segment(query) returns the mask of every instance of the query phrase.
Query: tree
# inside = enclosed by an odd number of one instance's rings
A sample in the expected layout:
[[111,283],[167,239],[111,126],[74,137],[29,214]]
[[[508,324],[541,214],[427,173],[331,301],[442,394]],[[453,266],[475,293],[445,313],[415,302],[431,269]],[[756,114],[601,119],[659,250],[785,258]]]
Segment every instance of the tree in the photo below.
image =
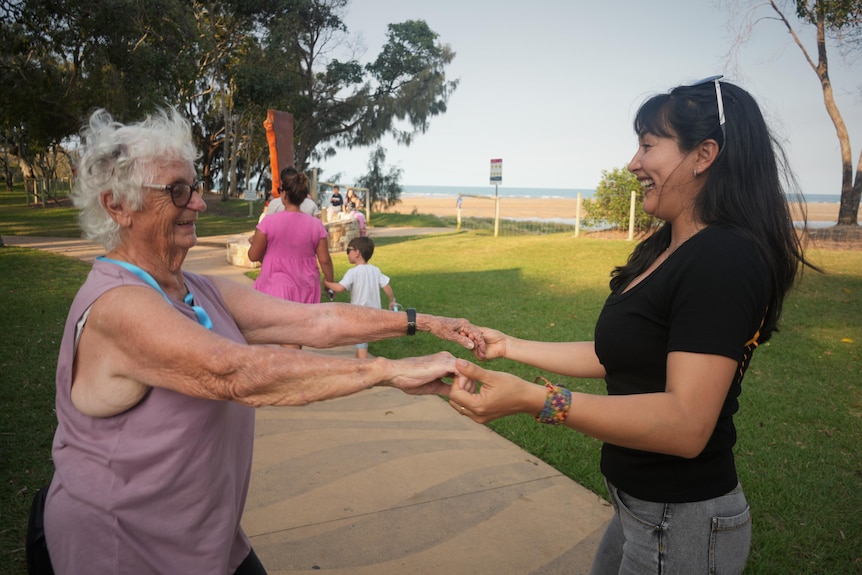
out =
[[349,0],[148,0],[0,0],[0,113],[0,146],[23,172],[42,159],[43,172],[52,168],[47,160],[61,153],[94,108],[105,107],[120,121],[136,120],[160,106],[177,105],[191,121],[195,142],[202,151],[201,172],[208,184],[221,179],[223,196],[236,189],[241,174],[265,174],[268,168],[263,119],[268,108],[291,111],[295,120],[295,161],[300,170],[336,153],[337,148],[373,145],[388,133],[407,146],[416,135],[427,130],[431,118],[444,112],[457,81],[446,80],[445,69],[455,55],[422,20],[389,25],[388,43],[373,62],[363,66],[350,48],[351,41],[342,17]]
[[266,102],[267,107],[288,111],[294,116],[296,165],[305,170],[312,162],[334,156],[338,147],[372,146],[387,134],[393,135],[398,143],[409,145],[415,136],[426,131],[432,117],[446,112],[448,99],[459,82],[447,80],[444,70],[456,55],[449,47],[438,42],[438,36],[424,21],[418,20],[389,25],[386,44],[373,62],[362,67],[354,54],[347,54],[344,60],[336,58],[349,48],[348,31],[341,16],[349,0],[273,0],[277,7],[266,30],[260,49],[251,54],[247,64],[237,69],[237,105]]
[[[631,200],[631,194],[635,191],[638,203],[643,199],[643,192],[636,176],[625,168],[615,168],[610,172],[603,170],[601,180],[587,209],[586,226],[609,226],[619,229],[627,229],[629,225]],[[635,220],[635,232],[640,233],[649,231],[656,225],[657,221],[654,217],[640,209],[636,209]]]
[[400,168],[392,167],[386,172],[385,167],[386,150],[379,145],[370,153],[368,167],[369,172],[358,180],[359,186],[368,189],[368,202],[372,210],[381,211],[399,202],[402,189],[399,183],[402,173]]
[[[851,141],[846,125],[835,101],[829,73],[827,47],[827,38],[833,39],[840,47],[844,38],[848,40],[847,48],[859,47],[862,27],[862,3],[858,0],[793,0],[797,17],[803,22],[815,26],[817,58],[815,62],[791,23],[775,0],[768,0],[768,6],[786,28],[820,82],[827,112],[835,127],[840,146],[842,169],[841,197],[837,225],[858,225],[858,211],[862,194],[862,150],[857,161],[854,175]],[[756,24],[756,11],[764,4],[759,4],[747,14]],[[748,31],[738,38],[740,45],[746,41]],[[743,30],[751,30],[752,26],[743,26]]]
[[0,45],[3,55],[0,59],[0,128],[4,142],[9,144],[23,168],[37,164],[44,176],[51,177],[51,159],[62,153],[60,143],[76,133],[88,113],[99,106],[107,108],[120,120],[141,115],[159,104],[174,100],[180,78],[187,77],[195,67],[188,46],[188,32],[195,29],[187,4],[181,0],[155,0],[146,4],[131,0],[101,0],[97,3],[87,0],[2,0],[0,4]]
[[[270,2],[245,2],[238,0],[205,0],[194,2],[194,13],[197,24],[198,70],[184,98],[189,116],[195,121],[195,129],[203,154],[202,176],[208,184],[220,177],[222,201],[236,193],[239,173],[244,164],[242,143],[246,140],[244,136],[244,108],[237,105],[236,71],[245,66],[250,54],[254,54],[260,35],[260,22],[266,22]],[[262,128],[258,128],[260,140],[265,142]]]

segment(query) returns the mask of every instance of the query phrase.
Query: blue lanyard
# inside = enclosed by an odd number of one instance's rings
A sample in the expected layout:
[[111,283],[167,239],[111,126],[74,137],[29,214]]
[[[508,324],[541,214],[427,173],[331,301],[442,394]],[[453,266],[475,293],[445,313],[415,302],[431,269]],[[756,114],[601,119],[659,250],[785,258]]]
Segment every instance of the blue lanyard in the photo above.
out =
[[[104,256],[100,256],[95,259],[118,265],[133,273],[152,287],[159,291],[167,301],[173,305],[174,304],[151,275],[140,267],[123,261],[111,259]],[[207,329],[212,329],[213,325],[212,321],[205,310],[200,306],[194,305],[194,298],[190,291],[184,298],[184,302],[192,308],[200,324]]]

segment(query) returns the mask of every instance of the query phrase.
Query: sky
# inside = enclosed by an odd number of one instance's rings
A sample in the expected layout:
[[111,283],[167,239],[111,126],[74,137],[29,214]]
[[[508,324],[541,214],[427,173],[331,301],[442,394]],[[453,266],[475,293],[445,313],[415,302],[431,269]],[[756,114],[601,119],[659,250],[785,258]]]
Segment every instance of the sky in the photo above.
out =
[[[781,22],[767,19],[756,25],[752,39],[732,57],[731,50],[737,34],[728,3],[709,0],[621,0],[606,2],[579,0],[483,1],[468,0],[351,0],[343,17],[351,36],[366,47],[360,63],[372,62],[386,40],[387,24],[422,19],[457,53],[446,72],[449,79],[459,79],[459,86],[449,99],[447,113],[431,119],[429,129],[406,148],[387,138],[381,142],[387,153],[386,166],[402,169],[401,185],[446,186],[490,186],[490,159],[503,159],[501,196],[507,187],[595,189],[604,172],[625,166],[638,146],[631,124],[637,109],[648,97],[719,73],[750,92],[759,103],[770,126],[787,151],[804,194],[840,194],[841,179],[840,149],[834,126],[827,115],[818,79]],[[854,167],[862,145],[862,56],[848,63],[830,43],[830,75],[839,109],[850,132]],[[367,172],[370,148],[342,150],[323,164],[322,181],[340,173],[340,182],[352,182]],[[812,57],[816,58],[813,27],[797,27]],[[761,7],[760,16],[772,15]]]

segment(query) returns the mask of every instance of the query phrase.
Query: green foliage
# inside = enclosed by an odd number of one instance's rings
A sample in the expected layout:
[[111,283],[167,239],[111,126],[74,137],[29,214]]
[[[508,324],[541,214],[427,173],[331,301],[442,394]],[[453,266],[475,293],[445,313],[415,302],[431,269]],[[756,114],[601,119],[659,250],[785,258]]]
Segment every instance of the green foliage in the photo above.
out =
[[621,229],[628,229],[630,219],[631,197],[633,191],[636,195],[635,220],[635,232],[641,233],[651,229],[657,224],[656,219],[639,208],[643,197],[643,193],[636,177],[625,168],[615,168],[610,172],[603,170],[601,179],[587,211],[588,215],[585,219],[585,226],[599,227],[608,226]]
[[[430,118],[446,111],[447,101],[458,85],[458,81],[446,81],[445,68],[454,58],[455,54],[448,46],[437,44],[438,35],[422,20],[411,20],[398,24],[389,24],[387,33],[388,41],[375,62],[366,66],[378,83],[374,94],[375,112],[366,118],[380,123],[380,111],[384,112],[387,128],[399,143],[409,145],[415,135],[426,132]],[[378,139],[374,129],[361,134],[361,139],[366,143],[373,143]],[[396,118],[400,120],[406,119],[411,131],[396,129],[392,121]]]
[[368,189],[369,199],[372,210],[381,211],[399,202],[402,189],[399,183],[402,172],[400,168],[392,167],[386,172],[385,164],[386,152],[382,146],[377,146],[369,156],[368,173],[359,178],[358,182],[360,186]]
[[845,29],[859,29],[862,22],[862,4],[857,0],[796,0],[796,16],[812,25],[822,20],[827,28],[835,32]]
[[188,4],[179,0],[161,0],[147,4],[125,0],[101,0],[96,10],[90,0],[65,0],[59,10],[55,2],[44,0],[22,0],[14,3],[4,3],[5,16],[0,25],[3,53],[8,56],[0,70],[0,80],[3,86],[3,131],[8,135],[15,134],[20,153],[27,157],[45,147],[56,144],[77,131],[86,113],[96,107],[107,107],[119,118],[137,117],[157,104],[172,100],[181,79],[195,69],[194,53],[190,52],[189,32],[195,29],[193,14]]
[[[431,118],[445,112],[448,100],[458,83],[446,79],[445,70],[455,55],[421,19],[389,25],[388,41],[372,64],[364,66],[352,56],[353,43],[343,19],[349,0],[273,0],[208,2],[103,0],[95,7],[89,0],[65,0],[60,6],[49,0],[24,0],[0,3],[0,46],[5,56],[0,71],[0,110],[0,147],[31,166],[66,139],[74,137],[92,109],[104,106],[120,121],[137,120],[157,106],[176,105],[192,120],[196,142],[204,154],[199,171],[209,184],[221,180],[225,196],[239,178],[265,175],[270,165],[262,121],[268,108],[287,111],[294,115],[295,163],[306,170],[312,163],[334,155],[339,147],[372,146],[388,134],[407,146],[416,134],[426,132]],[[382,197],[390,197],[390,190],[381,189]]]

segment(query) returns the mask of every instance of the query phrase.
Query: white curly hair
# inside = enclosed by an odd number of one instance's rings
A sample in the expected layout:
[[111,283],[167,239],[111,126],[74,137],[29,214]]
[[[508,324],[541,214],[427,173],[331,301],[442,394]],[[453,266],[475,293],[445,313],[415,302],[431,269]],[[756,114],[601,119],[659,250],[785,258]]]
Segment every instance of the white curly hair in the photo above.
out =
[[102,192],[112,192],[114,202],[127,205],[136,211],[143,207],[144,191],[143,185],[150,184],[158,168],[167,163],[178,161],[193,162],[201,156],[193,143],[190,123],[174,108],[160,109],[140,122],[125,125],[114,120],[110,113],[103,109],[96,110],[81,131],[81,145],[78,156],[75,182],[71,194],[75,206],[80,209],[79,222],[85,238],[101,242],[107,251],[113,250],[120,243],[120,227],[110,216],[101,203]]

